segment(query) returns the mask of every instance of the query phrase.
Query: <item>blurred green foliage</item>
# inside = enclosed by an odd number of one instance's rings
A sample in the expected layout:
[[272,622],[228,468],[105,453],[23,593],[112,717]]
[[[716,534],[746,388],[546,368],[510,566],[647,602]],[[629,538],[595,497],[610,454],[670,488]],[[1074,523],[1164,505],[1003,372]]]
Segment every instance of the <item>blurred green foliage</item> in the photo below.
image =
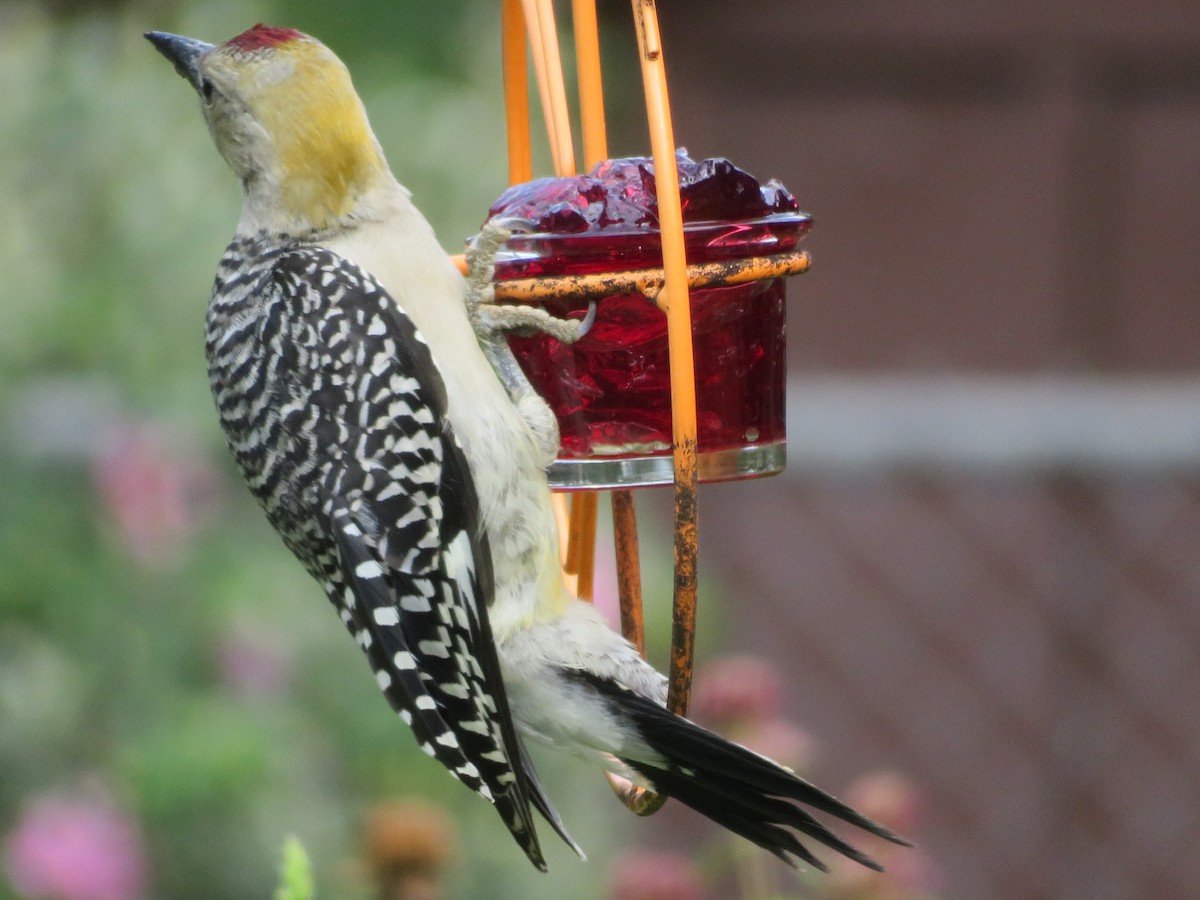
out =
[[[360,857],[360,825],[373,803],[412,793],[448,807],[460,830],[462,853],[447,878],[451,897],[602,896],[616,828],[628,822],[600,777],[577,764],[535,752],[544,778],[576,836],[599,863],[581,864],[544,829],[553,875],[534,873],[493,812],[422,755],[377,692],[367,669],[315,586],[283,548],[231,470],[211,407],[202,355],[202,320],[214,268],[239,214],[238,187],[209,142],[193,93],[141,37],[154,28],[220,41],[262,19],[318,34],[349,63],[391,164],[453,252],[475,230],[505,179],[497,3],[253,2],[0,4],[0,469],[0,839],[12,833],[35,798],[100,790],[127,814],[144,848],[148,896],[212,900],[271,896],[283,836],[295,833],[312,856],[318,897],[355,898],[370,894]],[[670,572],[648,587],[659,652],[665,635]],[[0,898],[17,897],[0,868]]]
[[285,841],[281,871],[281,883],[275,895],[275,900],[313,900],[314,892],[310,863],[301,843],[294,837],[290,837]]

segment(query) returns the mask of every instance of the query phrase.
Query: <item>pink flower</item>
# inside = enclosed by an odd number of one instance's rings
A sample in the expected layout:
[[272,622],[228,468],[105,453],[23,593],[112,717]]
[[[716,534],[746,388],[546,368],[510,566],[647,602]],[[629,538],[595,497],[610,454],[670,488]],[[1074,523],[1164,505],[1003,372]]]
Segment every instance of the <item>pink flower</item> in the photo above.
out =
[[93,466],[93,478],[104,506],[114,521],[123,544],[133,558],[144,565],[154,566],[177,555],[185,542],[209,517],[213,508],[212,500],[220,489],[220,480],[214,469],[203,461],[168,449],[164,441],[146,427],[125,424],[112,435],[105,450],[98,453]]
[[704,888],[692,862],[686,857],[670,853],[634,853],[625,854],[616,862],[611,883],[611,900],[704,900]]
[[[933,900],[940,876],[933,860],[919,848],[900,847],[870,836],[858,839],[859,847],[884,866],[885,872],[873,872],[842,858],[831,859],[829,878],[825,880],[823,896],[835,900]],[[883,771],[863,775],[847,789],[844,798],[849,805],[908,839],[915,839],[922,815],[922,798],[914,784],[901,774]]]
[[808,733],[783,719],[774,718],[758,723],[741,737],[745,746],[754,751],[796,771],[803,771],[807,769],[814,755],[814,741]]
[[857,779],[846,791],[846,801],[866,815],[900,833],[912,832],[918,829],[922,815],[923,800],[914,784],[907,778],[899,773],[888,771],[878,771],[865,774]]
[[691,711],[695,718],[708,724],[721,732],[755,724],[775,716],[779,711],[782,694],[782,680],[776,667],[762,658],[751,656],[730,656],[703,667],[697,673],[693,690]]
[[46,795],[31,801],[5,843],[5,867],[12,885],[21,896],[43,900],[134,900],[144,895],[145,875],[144,852],[136,825],[101,794],[76,797]]
[[265,697],[278,694],[287,687],[292,675],[287,653],[278,646],[278,638],[265,627],[255,627],[248,624],[235,624],[219,637],[215,649],[217,667],[223,679],[236,694],[244,698]]
[[794,769],[804,769],[813,757],[813,741],[807,733],[778,716],[783,692],[783,681],[778,669],[765,659],[748,655],[725,657],[705,666],[696,673],[690,714],[699,722],[759,753]]

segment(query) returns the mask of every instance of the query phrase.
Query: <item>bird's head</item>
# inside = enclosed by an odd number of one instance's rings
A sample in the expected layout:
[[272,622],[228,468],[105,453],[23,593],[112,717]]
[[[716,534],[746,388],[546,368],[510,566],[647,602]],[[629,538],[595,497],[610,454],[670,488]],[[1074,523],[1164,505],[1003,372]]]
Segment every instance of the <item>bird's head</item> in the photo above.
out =
[[242,224],[284,230],[323,229],[345,221],[371,192],[394,183],[344,64],[322,43],[296,30],[258,25],[218,46],[161,31],[145,35],[200,95],[204,115],[218,149],[242,181],[246,205]]

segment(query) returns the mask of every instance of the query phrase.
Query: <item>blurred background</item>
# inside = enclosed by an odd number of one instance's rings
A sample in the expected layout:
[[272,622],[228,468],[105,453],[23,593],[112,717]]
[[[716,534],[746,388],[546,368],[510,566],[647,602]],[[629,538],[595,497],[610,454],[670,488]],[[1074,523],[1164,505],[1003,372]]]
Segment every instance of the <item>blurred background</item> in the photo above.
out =
[[[140,35],[154,28],[220,41],[261,20],[317,34],[350,65],[391,164],[454,253],[505,185],[496,2],[0,2],[0,783],[0,899],[246,898],[271,896],[285,836],[296,834],[311,855],[320,897],[382,897],[381,881],[440,879],[445,897],[1185,898],[1194,895],[1193,848],[1200,834],[1200,256],[1200,5],[1166,0],[1127,3],[837,0],[662,3],[661,13],[678,139],[694,156],[725,155],[761,178],[779,177],[815,217],[812,271],[790,285],[789,471],[776,479],[702,489],[699,716],[782,758],[916,838],[920,850],[889,858],[889,878],[797,876],[672,805],[646,821],[628,815],[584,766],[537,752],[550,791],[591,862],[551,845],[551,876],[536,875],[490,811],[425,758],[391,714],[321,595],[264,522],[228,463],[203,374],[201,323],[214,268],[239,213],[237,187],[209,142],[193,95]],[[628,6],[602,3],[612,154],[647,153]],[[652,654],[666,659],[669,493],[641,494]]]

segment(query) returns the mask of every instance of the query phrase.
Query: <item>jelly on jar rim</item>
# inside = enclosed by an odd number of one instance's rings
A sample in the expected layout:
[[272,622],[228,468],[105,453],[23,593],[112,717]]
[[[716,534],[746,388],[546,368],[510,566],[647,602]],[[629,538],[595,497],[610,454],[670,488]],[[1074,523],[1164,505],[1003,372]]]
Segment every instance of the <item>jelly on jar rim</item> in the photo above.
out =
[[[513,234],[497,261],[496,276],[500,279],[632,270],[661,267],[661,242],[653,161],[643,156],[601,161],[586,174],[568,177],[544,178],[509,187],[489,210],[489,218],[515,218],[529,227]],[[811,216],[801,212],[793,195],[775,179],[762,183],[723,157],[693,161],[682,148],[677,155],[686,252],[690,263],[775,254],[792,250],[811,228]]]
[[[489,209],[488,218],[513,217],[530,220],[535,231],[558,234],[575,234],[586,231],[611,230],[653,230],[658,228],[657,194],[653,160],[644,156],[599,161],[589,172],[575,176],[542,178],[509,187]],[[688,222],[743,220],[800,211],[794,196],[776,179],[762,185],[756,178],[722,157],[693,161],[682,147],[676,154],[683,219]]]

